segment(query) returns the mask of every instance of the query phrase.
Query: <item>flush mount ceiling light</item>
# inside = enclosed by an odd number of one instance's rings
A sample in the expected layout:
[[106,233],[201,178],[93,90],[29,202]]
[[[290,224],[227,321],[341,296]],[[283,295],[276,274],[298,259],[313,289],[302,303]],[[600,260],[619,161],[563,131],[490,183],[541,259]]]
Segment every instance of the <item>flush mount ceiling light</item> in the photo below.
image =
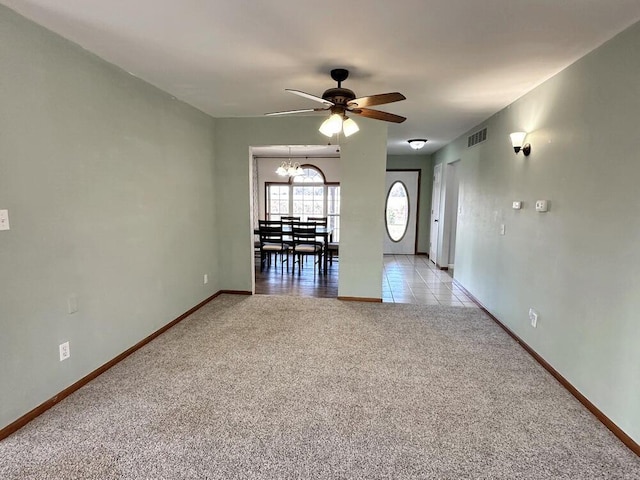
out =
[[424,147],[428,140],[426,139],[409,139],[408,142],[411,148],[415,150],[418,150]]
[[526,132],[514,132],[510,134],[512,145],[516,154],[518,154],[522,149],[524,156],[529,156],[531,151],[531,147],[529,143],[523,144],[525,138],[527,134]]

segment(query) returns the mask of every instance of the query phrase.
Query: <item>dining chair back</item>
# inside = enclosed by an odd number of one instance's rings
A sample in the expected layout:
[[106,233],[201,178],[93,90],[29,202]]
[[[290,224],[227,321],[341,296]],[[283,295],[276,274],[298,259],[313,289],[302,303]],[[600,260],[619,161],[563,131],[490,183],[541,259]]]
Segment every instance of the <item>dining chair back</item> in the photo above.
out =
[[281,216],[280,218],[285,225],[299,222],[301,221],[301,217],[299,216]]
[[[308,217],[306,221],[314,223],[319,227],[327,228],[328,224],[328,217],[324,216],[325,217]],[[325,254],[326,254],[326,249],[327,245],[325,245],[324,238],[323,236],[317,236],[316,239],[321,245],[323,249]]]
[[312,222],[319,226],[327,227],[327,223],[328,221],[326,216],[324,217],[308,217],[307,220],[308,222]]
[[291,234],[291,228],[292,224],[301,222],[301,216],[282,216],[281,219],[283,223],[283,227],[286,231],[285,232],[284,240],[292,249],[293,245],[293,242]]
[[293,246],[292,253],[294,258],[294,262],[291,270],[295,272],[295,265],[297,262],[299,274],[303,265],[301,261],[304,256],[314,256],[315,263],[320,271],[322,267],[322,262],[323,246],[321,241],[317,241],[316,224],[312,222],[301,222],[292,224],[292,232]]
[[283,228],[283,224],[281,220],[259,220],[260,253],[261,255],[261,270],[262,272],[266,264],[270,264],[272,253],[277,261],[277,255],[281,254],[281,269],[283,272],[284,263],[288,263],[288,254],[290,247],[284,240]]

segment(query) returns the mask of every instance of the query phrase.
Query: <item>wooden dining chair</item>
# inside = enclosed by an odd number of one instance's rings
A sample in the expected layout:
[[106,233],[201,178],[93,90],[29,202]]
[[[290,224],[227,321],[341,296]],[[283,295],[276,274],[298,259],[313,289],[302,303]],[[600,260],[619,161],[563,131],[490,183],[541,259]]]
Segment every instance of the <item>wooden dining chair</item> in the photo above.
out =
[[283,224],[281,220],[259,220],[260,253],[261,271],[263,271],[266,264],[270,265],[271,259],[271,254],[275,255],[276,262],[279,253],[281,256],[281,271],[283,271],[285,261],[288,268],[288,257],[290,246],[284,241]]
[[280,218],[283,223],[283,228],[285,229],[284,240],[292,249],[293,246],[293,241],[291,235],[291,227],[293,223],[298,223],[302,220],[300,216],[281,216]]
[[[328,225],[328,219],[327,215],[322,217],[307,217],[307,221],[315,223],[318,227],[322,227],[326,228]],[[317,236],[316,239],[322,245],[323,251],[323,255],[326,255],[328,252],[328,246],[325,242],[325,237],[321,236]]]
[[318,266],[318,271],[321,272],[322,266],[322,259],[323,249],[322,242],[319,242],[316,237],[316,224],[312,222],[301,222],[292,224],[292,232],[293,246],[292,253],[293,259],[292,272],[295,272],[295,265],[298,264],[298,273],[301,273],[302,265],[302,258],[310,256],[314,256],[314,272],[316,263]]
[[325,215],[324,217],[307,217],[307,222],[312,222],[318,224],[316,225],[327,227],[328,219]]
[[329,242],[326,248],[326,252],[329,256],[328,261],[331,266],[333,263],[333,257],[339,255],[339,242]]

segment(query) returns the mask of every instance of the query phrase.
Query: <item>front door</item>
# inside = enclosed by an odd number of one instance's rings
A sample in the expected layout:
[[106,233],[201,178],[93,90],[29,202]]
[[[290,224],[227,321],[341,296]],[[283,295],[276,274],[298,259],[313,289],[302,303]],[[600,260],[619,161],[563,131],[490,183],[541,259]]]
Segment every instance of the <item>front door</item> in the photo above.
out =
[[411,171],[386,171],[386,180],[385,225],[384,254],[416,254],[417,211],[419,190],[419,170]]

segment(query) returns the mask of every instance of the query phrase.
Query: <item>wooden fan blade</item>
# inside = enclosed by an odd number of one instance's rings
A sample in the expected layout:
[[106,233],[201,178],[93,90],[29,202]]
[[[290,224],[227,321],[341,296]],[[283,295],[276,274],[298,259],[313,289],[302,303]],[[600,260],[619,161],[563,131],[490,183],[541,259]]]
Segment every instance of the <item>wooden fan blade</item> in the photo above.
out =
[[285,89],[285,91],[295,94],[308,99],[322,103],[328,106],[332,106],[335,104],[334,103],[317,96],[303,92],[298,90],[290,89]]
[[377,110],[364,108],[359,108],[350,111],[353,113],[364,117],[396,123],[401,123],[405,121],[406,117],[401,116]]
[[284,111],[274,112],[263,114],[266,116],[275,116],[293,114],[303,113],[328,110],[329,109],[319,108],[311,108],[307,109],[301,109]]
[[369,96],[357,98],[353,100],[348,102],[348,106],[356,108],[360,108],[390,103],[404,100],[407,98],[399,92],[391,92],[393,93],[388,93]]

